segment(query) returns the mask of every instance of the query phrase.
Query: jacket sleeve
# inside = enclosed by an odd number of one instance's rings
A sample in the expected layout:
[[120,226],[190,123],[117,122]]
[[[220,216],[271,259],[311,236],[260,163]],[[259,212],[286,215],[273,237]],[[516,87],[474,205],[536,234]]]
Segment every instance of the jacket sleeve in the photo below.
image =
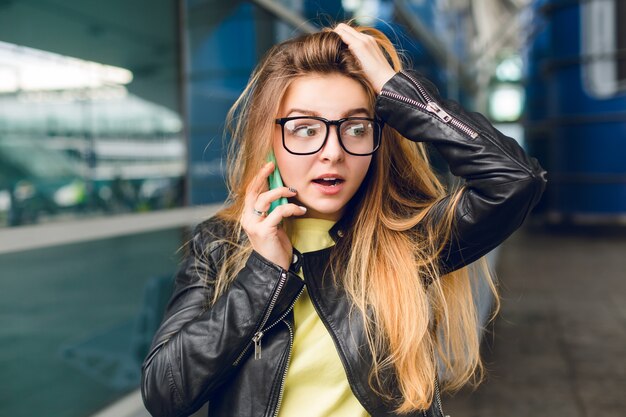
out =
[[200,225],[194,232],[190,245],[190,249],[176,275],[173,295],[170,300],[160,327],[154,337],[150,351],[143,364],[141,390],[145,406],[153,417],[188,416],[210,399],[212,392],[228,379],[241,358],[249,354],[253,336],[258,331],[288,303],[288,299],[298,292],[302,284],[297,276],[268,261],[253,251],[246,264],[222,296],[209,308],[214,289],[211,283],[216,275],[216,266],[223,254],[222,246],[211,244],[205,225]]
[[[376,101],[376,114],[407,139],[431,143],[447,162],[453,175],[464,178],[466,186],[454,214],[453,232],[440,257],[440,264],[443,273],[449,273],[478,259],[500,244],[520,226],[541,197],[547,181],[546,173],[535,158],[529,157],[514,139],[507,137],[497,130],[481,114],[468,112],[455,102],[441,99],[435,86],[419,73],[412,71],[402,71],[393,76],[384,86]],[[450,195],[435,206],[431,220],[436,221],[449,201]]]

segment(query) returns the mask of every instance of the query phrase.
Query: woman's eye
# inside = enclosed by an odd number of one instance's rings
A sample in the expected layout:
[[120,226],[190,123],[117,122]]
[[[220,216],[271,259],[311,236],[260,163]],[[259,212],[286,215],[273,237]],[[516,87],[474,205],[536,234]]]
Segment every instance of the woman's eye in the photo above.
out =
[[312,137],[318,135],[321,129],[320,123],[315,125],[305,125],[295,126],[292,130],[292,134],[296,136],[304,138],[308,137]]
[[355,123],[347,126],[344,130],[344,134],[351,136],[356,137],[364,136],[367,132],[367,128],[368,126],[364,123]]

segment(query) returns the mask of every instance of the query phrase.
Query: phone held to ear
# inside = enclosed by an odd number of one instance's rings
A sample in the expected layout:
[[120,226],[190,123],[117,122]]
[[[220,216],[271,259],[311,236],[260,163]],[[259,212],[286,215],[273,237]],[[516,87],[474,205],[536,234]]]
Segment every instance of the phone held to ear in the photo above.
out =
[[[269,190],[284,186],[273,151],[270,152],[267,158],[267,162],[274,162],[275,169],[268,178],[269,186]],[[286,197],[282,197],[272,202],[268,211],[270,214],[274,209],[280,205],[289,203]]]

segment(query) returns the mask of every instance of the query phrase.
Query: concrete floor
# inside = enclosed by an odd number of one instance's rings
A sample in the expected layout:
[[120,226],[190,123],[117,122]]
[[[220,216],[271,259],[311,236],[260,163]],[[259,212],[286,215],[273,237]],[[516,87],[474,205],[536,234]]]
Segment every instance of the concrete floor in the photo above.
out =
[[488,372],[487,379],[476,391],[463,390],[452,398],[444,398],[444,411],[452,417],[523,417],[552,415],[574,417],[626,417],[626,232],[615,228],[602,230],[597,229],[573,232],[565,230],[535,231],[525,228],[518,231],[502,245],[497,269],[502,299],[501,312],[494,325],[492,334],[486,336],[484,356]]

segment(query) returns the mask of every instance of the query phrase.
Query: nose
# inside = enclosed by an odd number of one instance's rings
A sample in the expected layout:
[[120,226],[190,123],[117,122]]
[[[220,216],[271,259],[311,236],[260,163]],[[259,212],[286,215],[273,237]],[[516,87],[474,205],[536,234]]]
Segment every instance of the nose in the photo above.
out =
[[338,126],[329,126],[329,130],[327,139],[324,145],[319,154],[321,159],[333,162],[337,162],[343,160],[345,157],[345,151],[342,147],[339,141],[338,130]]

